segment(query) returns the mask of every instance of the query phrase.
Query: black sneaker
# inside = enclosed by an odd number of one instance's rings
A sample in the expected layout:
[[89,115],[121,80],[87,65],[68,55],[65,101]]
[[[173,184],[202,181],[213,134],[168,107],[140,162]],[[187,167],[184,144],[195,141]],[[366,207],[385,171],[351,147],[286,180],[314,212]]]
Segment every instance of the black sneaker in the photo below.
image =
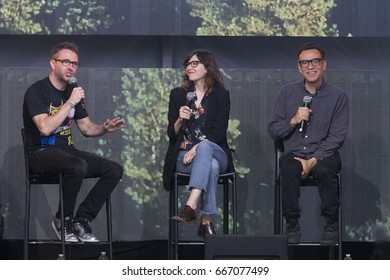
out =
[[88,220],[84,218],[80,217],[77,217],[73,219],[73,228],[75,233],[78,238],[79,239],[84,242],[99,242],[99,241],[93,234],[91,228],[88,223]]
[[300,242],[301,234],[300,229],[299,222],[297,218],[288,218],[290,219],[286,219],[286,229],[285,231],[287,235],[289,245],[290,244],[299,244]]
[[323,229],[323,233],[320,242],[320,244],[325,245],[337,245],[338,243],[338,234],[339,236],[338,227],[338,221],[337,217],[326,217],[326,221],[325,225]]
[[[70,217],[66,217],[65,220],[65,242],[72,242],[74,243],[79,241],[75,234],[74,235],[72,224],[72,218]],[[52,227],[56,234],[59,240],[61,240],[61,220],[57,218],[55,215],[52,221]]]

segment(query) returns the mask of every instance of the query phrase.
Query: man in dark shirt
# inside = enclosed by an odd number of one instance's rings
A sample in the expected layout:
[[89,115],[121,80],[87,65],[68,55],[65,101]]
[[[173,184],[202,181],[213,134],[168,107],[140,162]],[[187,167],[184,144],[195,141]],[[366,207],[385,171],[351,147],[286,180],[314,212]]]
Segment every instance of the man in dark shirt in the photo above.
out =
[[298,202],[300,194],[300,181],[310,174],[316,178],[321,199],[321,215],[325,217],[324,230],[321,239],[321,244],[332,245],[338,243],[338,180],[337,175],[341,169],[341,160],[338,151],[342,146],[347,133],[349,116],[348,98],[342,90],[326,82],[322,76],[326,68],[325,53],[317,44],[307,43],[298,50],[298,70],[304,78],[303,82],[289,84],[281,88],[276,98],[268,125],[269,135],[276,141],[282,141],[284,149],[279,161],[280,173],[283,179],[281,182],[283,215],[286,220],[286,232],[289,243],[299,243],[301,234],[299,224],[300,213],[301,209]]
[[[23,119],[25,131],[27,150],[29,154],[31,171],[38,174],[61,172],[63,176],[63,193],[65,221],[65,242],[98,242],[88,223],[95,219],[104,203],[122,177],[123,171],[122,167],[117,163],[90,153],[78,150],[74,146],[71,130],[71,124],[74,120],[82,134],[87,137],[97,137],[107,133],[116,131],[125,127],[123,119],[116,117],[112,119],[108,119],[101,125],[96,124],[91,121],[87,112],[83,101],[85,93],[82,87],[70,84],[70,80],[75,77],[79,64],[77,44],[66,42],[55,46],[51,54],[50,65],[51,69],[48,77],[36,82],[28,88],[25,94],[23,106]],[[75,205],[84,177],[99,177],[98,181],[78,208],[74,216]],[[52,220],[52,226],[60,240],[61,238],[61,227],[60,212],[58,211]]]

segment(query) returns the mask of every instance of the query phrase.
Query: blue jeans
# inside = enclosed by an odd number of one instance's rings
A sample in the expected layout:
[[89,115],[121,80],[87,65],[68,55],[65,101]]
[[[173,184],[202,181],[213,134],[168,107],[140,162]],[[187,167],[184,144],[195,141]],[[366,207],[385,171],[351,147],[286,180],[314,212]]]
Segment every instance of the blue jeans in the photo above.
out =
[[226,171],[228,164],[228,159],[226,154],[220,146],[210,141],[202,141],[197,147],[195,157],[189,165],[183,163],[183,157],[187,151],[180,151],[178,157],[176,167],[176,171],[184,173],[191,173],[189,187],[200,189],[202,190],[201,203],[201,211],[206,214],[216,214],[217,212],[216,193],[219,174]]

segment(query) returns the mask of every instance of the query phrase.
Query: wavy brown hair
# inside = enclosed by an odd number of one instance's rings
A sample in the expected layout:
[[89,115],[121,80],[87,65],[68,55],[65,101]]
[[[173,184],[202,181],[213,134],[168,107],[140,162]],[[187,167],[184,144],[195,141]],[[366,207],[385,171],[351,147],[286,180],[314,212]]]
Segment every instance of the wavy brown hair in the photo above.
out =
[[[196,55],[198,59],[205,67],[207,71],[205,78],[205,88],[204,90],[208,93],[212,92],[215,88],[219,87],[220,88],[224,88],[224,82],[221,74],[219,70],[213,53],[207,50],[199,49],[201,50],[195,50],[189,53],[186,57],[183,63],[184,68],[190,60],[192,56]],[[193,82],[189,78],[185,71],[182,76],[183,82],[182,88],[187,91],[193,86]]]

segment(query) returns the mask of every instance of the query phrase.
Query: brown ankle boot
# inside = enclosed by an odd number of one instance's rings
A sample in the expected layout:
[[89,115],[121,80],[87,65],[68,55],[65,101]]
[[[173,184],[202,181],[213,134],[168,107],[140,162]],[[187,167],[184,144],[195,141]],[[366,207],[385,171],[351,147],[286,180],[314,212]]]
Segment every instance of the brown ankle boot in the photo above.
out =
[[179,222],[188,224],[192,224],[196,222],[196,215],[195,210],[190,207],[191,206],[186,205],[180,213],[176,215],[171,217],[172,220],[175,220]]

